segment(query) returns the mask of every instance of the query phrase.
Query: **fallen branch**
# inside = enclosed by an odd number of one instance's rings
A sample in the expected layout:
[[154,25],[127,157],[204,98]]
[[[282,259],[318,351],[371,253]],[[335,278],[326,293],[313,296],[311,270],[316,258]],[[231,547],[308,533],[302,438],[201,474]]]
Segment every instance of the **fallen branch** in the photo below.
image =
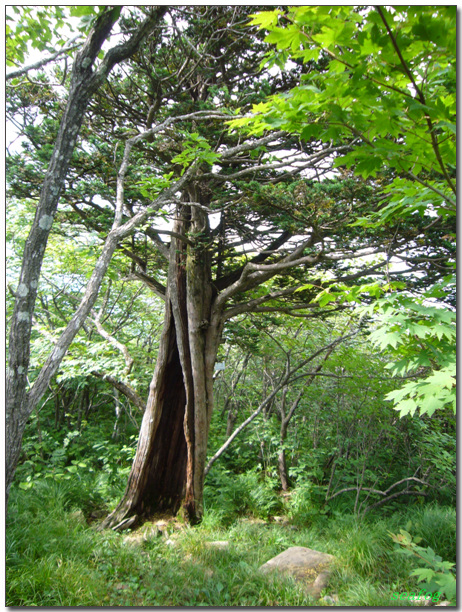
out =
[[403,495],[413,495],[427,497],[428,493],[421,491],[409,490],[408,489],[401,491],[397,492],[365,508],[363,512],[363,516],[371,509],[382,505],[393,499]]

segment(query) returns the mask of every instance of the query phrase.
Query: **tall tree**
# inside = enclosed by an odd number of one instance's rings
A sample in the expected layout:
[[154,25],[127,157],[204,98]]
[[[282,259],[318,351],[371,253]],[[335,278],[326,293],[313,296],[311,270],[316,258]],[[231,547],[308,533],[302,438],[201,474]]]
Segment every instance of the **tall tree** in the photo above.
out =
[[[390,225],[379,234],[367,227],[351,227],[352,222],[381,208],[372,186],[346,173],[336,178],[324,178],[336,156],[352,147],[350,134],[334,145],[317,141],[305,143],[283,131],[242,136],[227,129],[225,121],[235,113],[245,113],[253,103],[260,103],[266,94],[286,91],[297,83],[301,74],[326,70],[325,62],[296,66],[275,76],[258,70],[267,48],[259,34],[246,27],[248,7],[170,7],[161,32],[148,38],[94,95],[69,166],[61,201],[60,218],[96,232],[105,243],[94,273],[101,279],[116,248],[127,257],[130,278],[144,283],[165,301],[164,325],[134,461],[122,501],[103,525],[121,528],[160,508],[176,512],[182,507],[190,521],[200,520],[208,434],[213,405],[213,371],[222,332],[229,319],[247,312],[280,312],[308,316],[317,308],[330,309],[328,301],[313,303],[315,295],[333,283],[369,280],[386,268],[386,256],[406,250],[408,243],[403,228]],[[44,154],[41,144],[52,139],[59,121],[59,106],[52,96],[43,102],[47,110],[47,122],[29,129],[29,148],[9,161],[11,193],[22,198],[40,177]],[[140,14],[135,10],[123,15],[118,24],[125,35],[139,30]],[[86,294],[70,323],[74,330],[92,308]],[[14,112],[28,104],[26,87],[15,89],[10,100]],[[55,369],[73,337],[69,333],[65,341],[58,341],[50,360]],[[39,374],[28,396],[37,398],[45,378]],[[378,262],[364,257],[385,254]]]
[[[6,379],[6,493],[7,500],[20,452],[23,432],[28,418],[46,388],[51,377],[57,370],[60,360],[79,328],[86,313],[81,312],[68,331],[64,346],[56,349],[52,354],[43,371],[43,376],[34,389],[27,390],[27,378],[30,355],[30,340],[33,314],[42,264],[48,238],[64,184],[69,164],[89,101],[96,91],[106,80],[113,67],[134,53],[143,39],[153,30],[166,10],[163,6],[153,10],[125,42],[109,50],[99,65],[95,66],[95,61],[120,14],[120,9],[111,7],[103,10],[97,18],[81,50],[76,55],[72,70],[66,107],[61,119],[51,158],[44,176],[34,220],[24,249],[22,265],[10,330],[9,345],[9,363]],[[87,304],[91,309],[91,301],[97,294],[96,285]],[[9,77],[12,81],[18,74],[10,73]]]
[[[146,167],[145,174],[137,177],[146,196],[162,179],[152,179],[152,167],[163,169],[163,179],[184,169],[195,159],[198,168],[170,210],[174,220],[172,230],[147,229],[148,236],[164,256],[167,267],[165,290],[154,273],[138,269],[134,272],[165,298],[164,329],[134,462],[123,500],[103,525],[121,528],[134,524],[138,516],[159,509],[178,510],[181,505],[191,522],[202,516],[202,496],[208,435],[213,405],[213,371],[223,327],[231,317],[251,311],[307,309],[308,293],[295,297],[304,270],[319,264],[329,267],[349,258],[382,250],[382,245],[366,234],[348,251],[338,223],[324,218],[326,227],[317,228],[329,187],[346,205],[340,217],[342,228],[349,218],[346,201],[362,190],[363,184],[333,182],[323,189],[312,182],[294,180],[306,167],[323,174],[325,161],[337,150],[329,146],[303,150],[297,142],[281,133],[238,141],[238,136],[201,120],[219,101],[227,110],[261,98],[268,75],[255,78],[262,55],[260,40],[239,25],[247,16],[243,9],[203,8],[180,12],[175,18],[189,21],[180,28],[174,19],[171,34],[160,57],[137,55],[131,80],[143,78],[147,66],[150,94],[144,111],[150,126],[152,108],[158,108],[158,118],[165,110],[164,99],[174,101],[173,112],[196,112],[188,126],[177,114],[182,130],[173,128],[163,131],[162,140],[154,140],[143,153],[137,168]],[[301,219],[297,219],[291,200],[298,196]],[[272,84],[286,89],[294,80],[289,78]],[[308,205],[317,196],[320,208],[313,214]],[[163,231],[172,237],[168,246],[158,240]],[[325,246],[323,232],[331,233],[333,244]],[[126,206],[136,211],[140,197]],[[220,215],[216,227],[212,226],[213,215]],[[276,277],[281,278],[267,287],[263,284]],[[169,75],[162,71],[163,65],[169,65]]]

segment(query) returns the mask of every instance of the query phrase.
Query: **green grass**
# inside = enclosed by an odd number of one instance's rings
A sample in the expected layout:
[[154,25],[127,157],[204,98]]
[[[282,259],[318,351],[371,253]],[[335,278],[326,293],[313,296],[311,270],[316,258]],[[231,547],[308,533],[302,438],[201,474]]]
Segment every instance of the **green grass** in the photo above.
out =
[[409,514],[409,530],[412,535],[421,537],[420,546],[430,547],[441,556],[445,560],[456,563],[456,513],[455,508],[441,507],[435,504],[421,507],[419,511]]
[[[291,546],[305,546],[333,554],[338,558],[328,592],[338,594],[340,606],[375,606],[406,605],[391,601],[391,593],[415,590],[416,583],[409,578],[413,560],[396,553],[389,532],[397,532],[411,520],[413,534],[418,535],[446,559],[455,554],[455,514],[452,509],[430,506],[395,514],[385,518],[376,517],[361,523],[351,516],[315,517],[305,525],[299,522],[284,524],[251,520],[251,516],[238,516],[232,507],[232,516],[224,515],[219,506],[210,507],[202,524],[193,528],[184,525],[168,526],[175,546],[168,545],[166,536],[149,535],[144,524],[145,537],[132,542],[130,533],[99,532],[84,519],[94,501],[85,489],[85,483],[47,480],[26,491],[15,489],[11,495],[7,524],[7,606],[125,606],[129,607],[162,606],[309,606],[316,605],[291,578],[272,580],[258,573],[261,564]],[[224,539],[230,543],[226,550],[211,548],[208,542]],[[271,505],[273,497],[270,491],[265,498]]]

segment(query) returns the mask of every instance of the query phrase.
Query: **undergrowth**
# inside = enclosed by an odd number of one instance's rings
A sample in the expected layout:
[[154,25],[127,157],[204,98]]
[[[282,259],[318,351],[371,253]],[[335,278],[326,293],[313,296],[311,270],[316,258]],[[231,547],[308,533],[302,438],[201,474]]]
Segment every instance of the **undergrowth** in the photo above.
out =
[[[268,483],[259,488],[256,476],[247,474],[235,483],[240,496],[233,495],[225,481],[214,492],[208,491],[206,515],[201,525],[191,528],[185,525],[168,528],[164,535],[148,531],[148,523],[135,533],[98,532],[92,514],[97,502],[104,508],[104,500],[91,483],[76,479],[56,482],[50,479],[39,481],[30,490],[12,489],[7,520],[6,606],[44,606],[48,607],[91,606],[307,606],[318,605],[290,578],[271,580],[257,572],[260,565],[290,546],[304,546],[336,555],[335,569],[328,592],[338,594],[339,606],[404,606],[409,602],[391,602],[392,593],[409,592],[417,587],[416,579],[409,575],[414,567],[412,559],[397,553],[390,534],[407,525],[412,534],[446,560],[453,560],[455,553],[455,513],[453,509],[435,505],[412,508],[386,516],[376,515],[360,523],[354,516],[309,514],[306,523],[285,519],[282,523],[274,520],[274,512],[283,513],[287,508]],[[209,546],[210,541],[228,541],[226,549]]]

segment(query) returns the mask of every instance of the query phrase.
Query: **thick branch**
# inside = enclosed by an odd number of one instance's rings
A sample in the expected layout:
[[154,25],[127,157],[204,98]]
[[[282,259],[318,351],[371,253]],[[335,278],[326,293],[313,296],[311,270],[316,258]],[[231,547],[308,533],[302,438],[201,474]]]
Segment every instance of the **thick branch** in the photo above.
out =
[[[232,147],[221,153],[221,157],[224,159],[228,158],[243,152],[249,151],[258,147],[263,146],[280,138],[286,135],[286,132],[282,131],[275,131],[277,132],[272,132],[268,135],[257,139],[253,141],[248,141],[240,145]],[[226,118],[230,118],[229,114]]]
[[145,233],[154,243],[161,256],[168,261],[169,257],[169,249],[167,245],[161,240],[158,233],[153,227],[148,227],[145,229]]
[[[226,320],[240,314],[247,312],[281,312],[295,316],[306,317],[319,316],[318,314],[314,315],[308,314],[296,314],[293,310],[300,310],[317,307],[317,303],[312,303],[289,305],[285,305],[270,307],[264,307],[260,306],[267,301],[280,298],[295,293],[302,285],[298,285],[276,292],[276,291],[252,300],[234,305],[224,312],[224,317]],[[330,281],[323,281],[320,289],[325,288],[334,283],[351,281],[366,275],[374,274],[376,270],[385,266],[387,262],[383,261],[356,273],[335,278]],[[348,304],[343,306],[337,306],[336,310],[348,308]]]
[[421,479],[417,478],[413,476],[414,477],[408,477],[396,482],[389,487],[389,488],[385,490],[384,494],[387,495],[392,489],[401,484],[405,482],[417,482],[417,483],[425,486],[429,486],[429,484],[425,481]]
[[264,282],[279,272],[304,263],[314,263],[320,260],[321,254],[313,256],[300,257],[304,250],[314,244],[315,239],[314,234],[309,238],[303,242],[288,255],[275,264],[261,265],[250,262],[245,265],[239,278],[225,289],[218,297],[216,301],[216,308],[219,309],[223,308],[227,300],[238,293],[247,290]]
[[428,496],[425,492],[406,489],[390,494],[390,492],[397,486],[406,482],[416,482],[424,486],[431,486],[425,481],[415,477],[409,477],[400,480],[394,483],[384,491],[365,487],[348,487],[338,491],[329,497],[326,501],[330,501],[342,493],[355,491],[358,495],[361,492],[383,496],[383,499],[370,505],[363,510],[363,515],[373,508],[378,507],[390,501],[391,500],[403,495],[407,495]]
[[155,6],[151,13],[134,33],[129,40],[109,50],[105,56],[101,65],[95,75],[95,80],[100,83],[104,81],[109,73],[115,65],[132,56],[144,38],[151,33],[154,28],[161,20],[168,10],[168,6]]
[[[296,410],[302,398],[304,393],[307,390],[305,385],[299,392],[299,393],[292,404],[287,415],[283,419],[282,425],[281,427],[281,431],[286,429]],[[315,376],[310,375],[311,379],[309,383],[310,385]]]
[[[226,320],[244,312],[254,312],[262,304],[268,301],[291,295],[304,285],[297,285],[283,290],[271,292],[265,295],[246,302],[234,305],[224,312],[224,318]],[[285,305],[280,307],[274,307],[269,310],[280,311],[284,309],[303,309],[315,307],[317,305],[311,304],[302,304],[300,305],[293,305],[289,306]]]
[[[204,178],[212,178],[217,181],[227,182],[227,181],[239,179],[250,174],[254,174],[260,171],[266,171],[275,170],[283,168],[286,169],[290,167],[294,168],[290,172],[293,174],[299,173],[308,168],[312,167],[315,162],[321,161],[327,157],[328,157],[332,152],[351,147],[337,147],[339,148],[319,152],[307,158],[306,156],[300,158],[291,162],[285,161],[262,164],[241,170],[232,174],[225,174],[211,173],[203,174]],[[301,164],[294,167],[295,163]]]
[[[358,488],[357,486],[353,487],[348,487],[340,490],[335,493],[329,497],[326,501],[328,502],[330,501],[339,495],[344,493],[347,492],[353,492],[353,491],[357,492]],[[379,495],[386,495],[383,491],[365,487],[361,487],[361,491],[373,493]]]
[[402,491],[397,492],[365,508],[363,515],[373,508],[378,507],[400,496],[405,495],[412,495],[426,497],[428,496],[428,493],[422,491],[408,490],[407,489]]
[[138,269],[133,271],[127,278],[132,279],[140,280],[159,297],[163,300],[165,300],[166,288],[154,278],[148,275],[144,272]]
[[[292,237],[292,233],[285,229],[278,238],[271,243],[268,248],[263,251],[252,259],[251,262],[256,264],[261,263],[269,257]],[[245,266],[242,267],[232,272],[231,273],[216,280],[214,284],[216,289],[220,290],[224,289],[239,279]]]
[[[322,317],[326,317],[340,311],[344,310],[351,309],[351,305],[346,304],[328,309],[324,308],[321,312],[318,310],[312,313],[297,312],[297,307],[285,306],[287,307],[276,307],[264,306],[252,308],[251,312],[254,313],[272,313],[271,312],[284,314],[291,317],[298,318],[315,318],[319,320]],[[301,309],[305,309],[317,306],[315,305],[309,304],[299,308]]]

